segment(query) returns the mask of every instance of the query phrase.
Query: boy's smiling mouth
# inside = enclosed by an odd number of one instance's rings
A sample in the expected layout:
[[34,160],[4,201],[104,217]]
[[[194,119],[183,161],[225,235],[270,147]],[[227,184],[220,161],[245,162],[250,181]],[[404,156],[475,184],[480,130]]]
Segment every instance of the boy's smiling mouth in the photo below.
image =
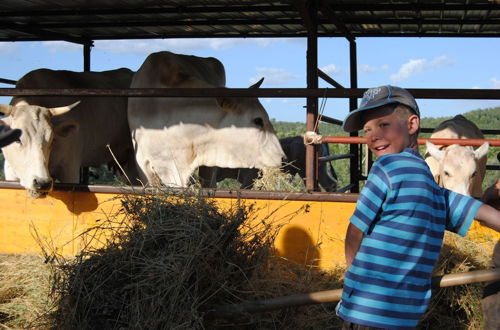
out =
[[387,143],[386,145],[378,146],[379,147],[375,147],[373,148],[377,151],[381,151],[386,149],[386,147],[387,149],[389,145]]

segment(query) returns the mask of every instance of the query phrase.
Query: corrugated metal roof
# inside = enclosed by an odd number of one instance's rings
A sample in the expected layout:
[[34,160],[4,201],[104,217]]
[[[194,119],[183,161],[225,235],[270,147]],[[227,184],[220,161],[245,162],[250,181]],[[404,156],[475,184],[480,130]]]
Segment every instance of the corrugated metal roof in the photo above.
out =
[[[0,41],[64,40],[82,43],[87,43],[92,40],[114,39],[234,37],[305,37],[314,29],[317,14],[317,37],[389,37],[393,36],[416,37],[500,37],[500,1],[494,0],[471,1],[467,0],[445,1],[424,0],[420,1],[358,1],[354,0],[294,1],[178,0],[168,1],[150,0],[75,0],[71,1],[49,0],[1,0],[0,5]],[[308,4],[317,4],[315,9]]]

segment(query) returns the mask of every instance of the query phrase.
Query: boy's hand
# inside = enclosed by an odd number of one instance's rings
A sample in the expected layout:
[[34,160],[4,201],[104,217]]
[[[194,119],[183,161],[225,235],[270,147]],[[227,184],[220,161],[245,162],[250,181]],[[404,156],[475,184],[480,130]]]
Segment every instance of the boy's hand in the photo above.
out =
[[486,190],[481,198],[481,201],[485,203],[490,205],[498,210],[500,210],[500,179],[498,179],[496,183],[491,186]]

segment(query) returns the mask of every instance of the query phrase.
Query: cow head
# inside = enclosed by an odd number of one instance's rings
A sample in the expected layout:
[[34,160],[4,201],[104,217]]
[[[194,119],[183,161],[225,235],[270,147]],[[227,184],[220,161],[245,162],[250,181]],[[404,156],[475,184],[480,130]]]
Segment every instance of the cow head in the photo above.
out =
[[15,180],[19,179],[21,185],[27,189],[31,197],[36,198],[51,190],[53,181],[49,173],[48,166],[51,148],[54,135],[61,135],[68,134],[74,127],[74,125],[63,125],[59,126],[55,130],[51,122],[52,117],[65,114],[78,104],[78,102],[68,106],[53,108],[47,108],[29,104],[23,101],[21,101],[14,106],[10,105],[0,105],[0,112],[7,116],[1,119],[6,124],[13,128],[17,128],[23,131],[19,141],[11,144],[2,149],[5,157],[5,175],[7,180]]
[[427,140],[426,144],[428,153],[437,160],[439,164],[438,183],[443,187],[462,194],[470,196],[474,194],[472,189],[476,180],[482,181],[484,174],[483,164],[479,160],[486,156],[488,151],[489,146],[488,142],[483,143],[480,147],[474,150],[471,146],[450,145],[446,149],[441,150]]
[[[257,98],[253,97],[223,97],[217,99],[217,104],[222,110],[222,118],[219,125],[217,135],[218,147],[211,150],[211,155],[207,158],[218,159],[218,162],[211,162],[210,166],[217,166],[235,168],[241,167],[248,168],[280,167],[282,159],[285,155],[272,125],[267,112]],[[250,87],[251,88],[257,88],[261,85],[263,78]],[[224,161],[219,158],[225,157]]]

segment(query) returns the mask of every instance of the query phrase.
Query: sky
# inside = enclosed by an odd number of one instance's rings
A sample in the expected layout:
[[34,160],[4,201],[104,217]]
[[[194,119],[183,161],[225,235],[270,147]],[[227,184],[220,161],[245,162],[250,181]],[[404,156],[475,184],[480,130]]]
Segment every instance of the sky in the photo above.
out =
[[[463,88],[500,89],[500,40],[493,38],[357,38],[358,88],[368,88],[389,84],[406,88]],[[126,67],[136,71],[150,53],[165,50],[183,54],[217,58],[223,63],[226,73],[226,86],[233,88],[246,88],[264,76],[263,88],[306,88],[306,38],[250,38],[245,39],[172,39],[95,41],[91,54],[91,70],[100,71]],[[83,71],[83,47],[76,43],[48,42],[0,42],[0,78],[17,80],[29,71],[40,68],[60,69],[76,71]],[[349,87],[349,42],[343,38],[320,38],[318,42],[318,67],[344,86]],[[451,116],[474,110],[500,106],[500,100],[439,100],[417,99],[423,117],[434,117]],[[260,98],[271,118],[281,121],[305,122],[305,98]],[[320,113],[343,121],[349,110],[347,99],[319,99]],[[319,88],[332,87],[319,78]],[[8,103],[11,97],[0,97],[0,103]],[[0,87],[14,87],[0,83]]]

